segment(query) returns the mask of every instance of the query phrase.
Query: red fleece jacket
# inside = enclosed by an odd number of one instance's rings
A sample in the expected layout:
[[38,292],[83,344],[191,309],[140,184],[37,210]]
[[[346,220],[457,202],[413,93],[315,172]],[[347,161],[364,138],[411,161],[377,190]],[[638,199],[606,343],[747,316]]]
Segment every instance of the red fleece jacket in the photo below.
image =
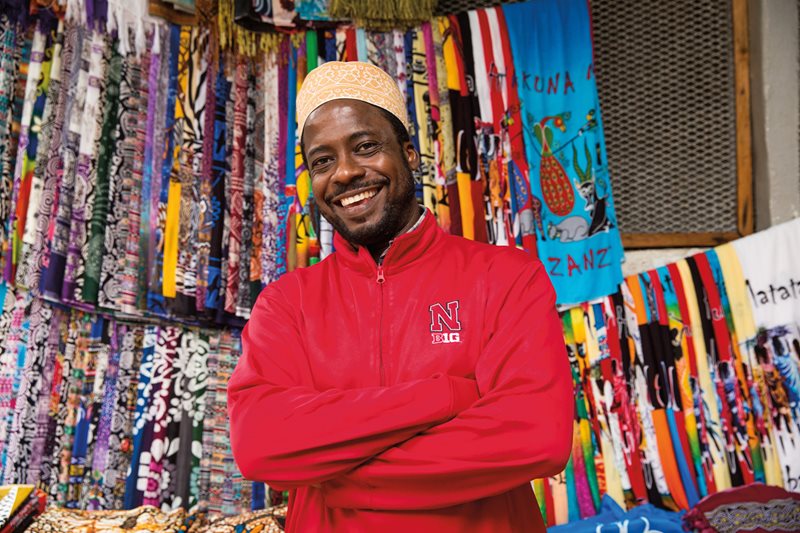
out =
[[524,532],[545,530],[529,481],[560,472],[571,453],[573,405],[570,371],[552,286],[540,262],[513,248],[490,246],[443,233],[429,212],[418,229],[395,238],[379,268],[365,248],[356,249],[337,237],[335,253],[317,265],[288,274],[262,291],[243,334],[243,353],[228,386],[233,454],[244,476],[280,489],[290,489],[288,532]]

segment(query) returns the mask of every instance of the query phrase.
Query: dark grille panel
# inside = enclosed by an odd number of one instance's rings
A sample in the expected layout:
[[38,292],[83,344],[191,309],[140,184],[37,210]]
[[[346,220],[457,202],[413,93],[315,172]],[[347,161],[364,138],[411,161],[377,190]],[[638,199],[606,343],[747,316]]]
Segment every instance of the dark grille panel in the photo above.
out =
[[659,233],[732,232],[737,230],[736,113],[730,0],[594,0],[592,4],[596,70],[607,148],[607,154],[620,230],[625,233]]
[[[604,124],[608,160],[620,230],[624,233],[683,233],[736,232],[737,225],[736,113],[730,0],[593,0],[591,4],[597,81]],[[441,0],[437,6],[437,13],[453,13],[500,3],[483,0]]]

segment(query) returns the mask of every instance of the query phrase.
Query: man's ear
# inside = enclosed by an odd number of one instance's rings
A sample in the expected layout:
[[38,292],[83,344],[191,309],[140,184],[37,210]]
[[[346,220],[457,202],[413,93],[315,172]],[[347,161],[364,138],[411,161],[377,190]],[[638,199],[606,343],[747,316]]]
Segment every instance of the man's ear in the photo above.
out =
[[411,141],[404,142],[404,153],[407,159],[409,165],[412,170],[415,171],[419,168],[420,162],[420,158],[419,154],[414,145]]

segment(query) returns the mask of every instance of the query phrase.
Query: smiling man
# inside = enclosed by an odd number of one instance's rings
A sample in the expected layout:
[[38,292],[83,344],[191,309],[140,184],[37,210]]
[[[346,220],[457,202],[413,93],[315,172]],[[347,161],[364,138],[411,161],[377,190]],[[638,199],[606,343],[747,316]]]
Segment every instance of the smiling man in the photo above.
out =
[[298,96],[298,119],[303,153],[311,175],[313,193],[320,210],[336,229],[335,253],[313,267],[292,272],[264,289],[243,332],[243,353],[228,387],[233,454],[244,476],[290,492],[288,532],[529,532],[545,530],[529,480],[561,472],[570,455],[573,421],[571,377],[552,287],[540,262],[515,249],[477,243],[444,233],[415,199],[412,171],[419,165],[419,155],[408,136],[405,100],[391,76],[369,64],[328,62],[308,74]]

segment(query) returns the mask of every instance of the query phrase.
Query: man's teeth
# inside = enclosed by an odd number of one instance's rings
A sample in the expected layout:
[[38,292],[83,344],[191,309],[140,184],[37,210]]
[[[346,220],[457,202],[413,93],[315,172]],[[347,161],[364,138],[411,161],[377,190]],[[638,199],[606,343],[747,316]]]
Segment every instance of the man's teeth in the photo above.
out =
[[375,189],[363,192],[356,195],[344,198],[341,201],[341,206],[345,207],[363,200],[373,197],[377,192]]

